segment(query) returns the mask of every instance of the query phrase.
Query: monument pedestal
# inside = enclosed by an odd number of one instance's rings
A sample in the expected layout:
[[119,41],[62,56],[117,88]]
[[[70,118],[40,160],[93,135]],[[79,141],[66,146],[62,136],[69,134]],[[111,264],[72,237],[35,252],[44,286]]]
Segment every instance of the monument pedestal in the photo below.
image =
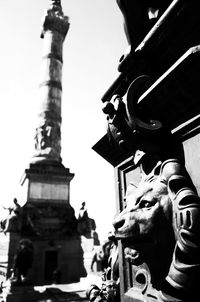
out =
[[56,283],[70,283],[79,282],[81,277],[85,277],[86,273],[83,261],[83,251],[81,245],[80,239],[76,237],[72,238],[72,237],[55,238],[53,239],[47,239],[43,240],[39,238],[35,238],[33,242],[34,248],[34,258],[33,265],[30,271],[30,279],[36,285],[40,285]]
[[74,210],[71,206],[69,201],[70,191],[70,182],[74,175],[60,163],[44,162],[32,164],[26,169],[22,184],[27,192],[27,202],[23,208],[23,221],[26,222],[22,230],[22,236],[27,237],[32,241],[34,249],[34,257],[32,269],[30,271],[30,280],[36,285],[50,284],[54,282],[55,275],[59,275],[59,282],[65,283],[78,282],[80,278],[86,276],[86,272],[83,263],[83,251],[81,244],[80,236],[77,232],[77,221]]
[[3,290],[2,295],[2,302],[37,302],[40,296],[40,293],[34,290],[33,286],[29,285],[17,286],[12,285],[9,280],[8,280]]

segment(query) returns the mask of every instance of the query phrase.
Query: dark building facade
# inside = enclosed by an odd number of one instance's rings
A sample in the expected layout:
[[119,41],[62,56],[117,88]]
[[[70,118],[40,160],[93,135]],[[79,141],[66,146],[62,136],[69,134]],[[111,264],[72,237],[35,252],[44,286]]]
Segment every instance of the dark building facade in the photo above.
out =
[[[124,16],[126,31],[131,48],[128,55],[122,57],[118,66],[119,76],[102,97],[103,111],[106,115],[108,123],[108,133],[94,145],[93,149],[114,167],[116,184],[118,217],[114,222],[119,251],[120,295],[120,301],[192,301],[194,293],[198,293],[198,286],[196,281],[199,277],[199,240],[200,236],[199,219],[199,175],[200,159],[199,154],[200,124],[199,85],[200,57],[199,34],[200,24],[197,11],[197,2],[173,1],[163,1],[162,5],[153,1],[150,5],[134,1],[117,1]],[[163,204],[171,203],[171,207],[167,212]],[[153,18],[147,18],[149,12],[153,12]],[[168,221],[166,213],[171,215]],[[131,20],[133,13],[136,18]]]

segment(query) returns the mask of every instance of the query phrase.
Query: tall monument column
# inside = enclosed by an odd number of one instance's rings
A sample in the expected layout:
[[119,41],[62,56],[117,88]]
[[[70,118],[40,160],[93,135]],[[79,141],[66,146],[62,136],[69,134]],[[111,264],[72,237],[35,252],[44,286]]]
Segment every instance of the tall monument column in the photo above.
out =
[[61,162],[61,107],[62,85],[63,43],[69,28],[69,24],[68,17],[64,15],[62,11],[61,2],[59,1],[52,0],[50,7],[47,11],[44,19],[41,37],[43,40],[43,55],[42,60],[40,85],[39,90],[40,94],[40,105],[35,136],[35,153],[31,163],[51,161],[56,162]]
[[39,110],[36,131],[34,139],[34,153],[21,181],[22,187],[27,195],[26,198],[26,203],[23,207],[23,216],[24,225],[22,225],[21,234],[22,237],[27,237],[33,241],[34,251],[34,259],[33,266],[30,273],[32,281],[38,284],[47,284],[52,282],[53,272],[58,270],[61,274],[61,282],[71,282],[78,281],[85,272],[83,264],[83,252],[81,246],[80,236],[77,231],[77,221],[73,207],[70,204],[70,182],[73,178],[74,174],[62,164],[61,153],[61,122],[62,118],[61,109],[62,83],[63,47],[63,43],[69,28],[69,24],[68,17],[64,16],[60,1],[51,1],[50,6],[47,10],[44,18],[41,37],[43,41],[42,71],[39,88]]

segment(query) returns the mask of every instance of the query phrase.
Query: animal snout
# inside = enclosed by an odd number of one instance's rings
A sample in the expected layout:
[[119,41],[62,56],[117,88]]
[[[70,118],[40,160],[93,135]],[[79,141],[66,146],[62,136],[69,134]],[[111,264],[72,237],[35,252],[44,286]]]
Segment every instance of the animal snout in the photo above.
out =
[[131,212],[126,209],[120,213],[114,220],[113,222],[113,226],[115,229],[115,235],[117,239],[124,239],[124,240],[132,238],[138,236],[138,235],[140,232],[140,228],[134,212],[133,214],[132,212]]
[[116,231],[124,226],[125,222],[125,219],[123,218],[118,217],[114,220],[113,225],[115,229],[115,231]]

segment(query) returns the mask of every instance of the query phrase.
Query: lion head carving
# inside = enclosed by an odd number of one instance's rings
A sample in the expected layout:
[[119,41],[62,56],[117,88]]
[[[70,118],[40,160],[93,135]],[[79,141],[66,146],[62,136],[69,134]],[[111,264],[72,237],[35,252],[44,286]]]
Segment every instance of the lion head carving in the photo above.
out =
[[163,162],[158,162],[154,169],[147,175],[143,178],[137,188],[130,183],[127,189],[126,196],[126,208],[115,218],[114,225],[117,238],[122,240],[124,244],[125,257],[131,259],[131,263],[139,267],[144,262],[151,273],[151,282],[154,288],[164,291],[173,296],[186,294],[190,295],[197,286],[197,282],[200,276],[200,201],[195,188],[183,164],[174,159],[170,159]]

